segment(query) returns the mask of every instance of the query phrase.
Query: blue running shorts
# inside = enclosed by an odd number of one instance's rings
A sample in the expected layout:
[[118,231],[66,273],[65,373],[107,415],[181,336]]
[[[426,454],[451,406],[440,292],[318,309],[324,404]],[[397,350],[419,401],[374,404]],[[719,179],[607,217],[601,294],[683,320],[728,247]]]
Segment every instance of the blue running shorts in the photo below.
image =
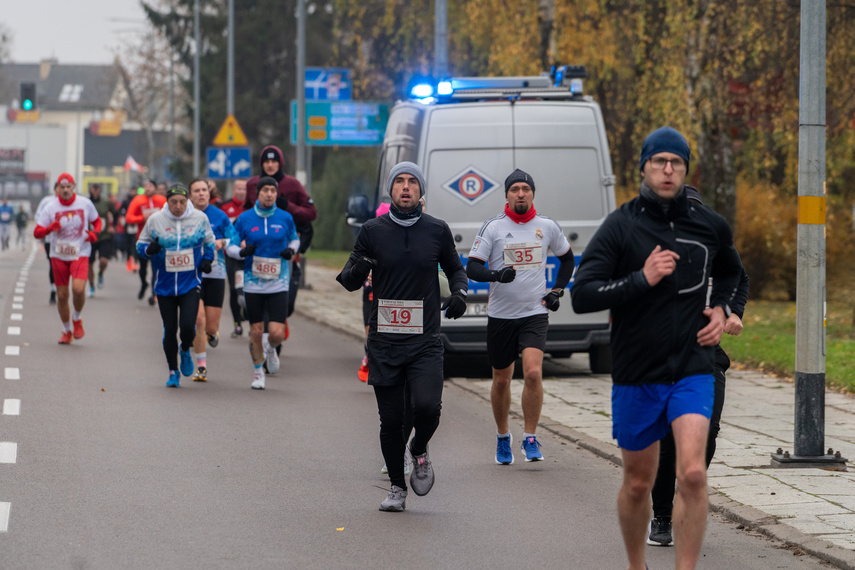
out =
[[673,384],[614,385],[612,392],[613,437],[617,440],[619,447],[631,451],[637,451],[645,449],[655,442],[660,440],[671,430],[670,425],[673,420],[685,414],[699,414],[709,419],[712,411],[714,396],[714,376],[710,374],[689,376]]

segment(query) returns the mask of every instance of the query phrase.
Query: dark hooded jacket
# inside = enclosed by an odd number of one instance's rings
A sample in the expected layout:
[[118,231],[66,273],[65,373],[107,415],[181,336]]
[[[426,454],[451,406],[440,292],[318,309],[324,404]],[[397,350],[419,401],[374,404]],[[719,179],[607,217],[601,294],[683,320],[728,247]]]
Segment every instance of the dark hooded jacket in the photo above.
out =
[[278,181],[278,194],[277,205],[291,214],[294,219],[297,230],[301,238],[301,251],[305,251],[311,241],[313,231],[311,222],[317,218],[317,210],[312,200],[300,182],[294,177],[285,174],[282,168],[284,164],[284,155],[279,147],[272,145],[268,145],[263,148],[259,156],[259,168],[262,174],[251,177],[247,182],[247,189],[244,209],[247,210],[253,207],[257,199],[257,184],[261,177],[265,175],[263,169],[264,158],[268,151],[274,151],[278,158],[280,170],[271,176]]
[[[573,308],[578,313],[610,309],[613,319],[611,337],[613,382],[620,385],[670,384],[690,375],[713,373],[714,348],[700,346],[696,339],[697,332],[709,322],[703,314],[707,293],[708,278],[714,278],[709,306],[727,305],[733,307],[743,267],[733,244],[730,230],[724,218],[704,206],[692,204],[684,191],[672,200],[667,211],[658,203],[640,195],[611,213],[597,231],[584,251],[571,292]],[[645,261],[657,245],[680,254],[676,270],[653,287],[648,284],[642,272]]]

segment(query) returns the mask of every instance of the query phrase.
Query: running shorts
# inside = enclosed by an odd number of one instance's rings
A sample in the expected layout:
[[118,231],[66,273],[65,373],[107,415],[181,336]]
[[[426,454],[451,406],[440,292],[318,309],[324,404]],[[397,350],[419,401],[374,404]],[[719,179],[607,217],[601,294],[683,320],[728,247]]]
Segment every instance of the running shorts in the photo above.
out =
[[96,258],[109,259],[113,258],[115,254],[115,244],[111,238],[102,241],[91,243],[91,252],[89,257],[90,263],[94,262]]
[[225,278],[203,278],[200,290],[200,299],[205,307],[223,308],[225,289]]
[[68,261],[55,258],[51,258],[51,266],[54,276],[55,285],[65,287],[69,285],[70,278],[77,279],[88,280],[89,257],[80,257],[73,261]]
[[418,382],[437,382],[441,385],[443,381],[443,358],[444,350],[442,342],[438,336],[434,338],[427,338],[422,342],[402,344],[384,342],[370,339],[366,344],[366,353],[368,360],[369,371],[368,384],[374,386],[394,386],[405,382],[409,383]]
[[548,325],[548,314],[539,314],[517,319],[504,319],[488,317],[487,332],[487,339],[488,355],[491,366],[495,369],[500,370],[510,367],[524,348],[536,348],[542,351],[545,350]]
[[621,448],[632,451],[642,450],[665,437],[670,430],[671,421],[683,415],[690,414],[699,414],[709,419],[712,413],[714,397],[714,376],[709,374],[686,377],[673,384],[614,385],[612,391],[613,436]]
[[289,292],[287,291],[272,293],[253,293],[245,292],[247,318],[250,324],[264,322],[265,309],[268,313],[270,322],[285,323],[287,316]]

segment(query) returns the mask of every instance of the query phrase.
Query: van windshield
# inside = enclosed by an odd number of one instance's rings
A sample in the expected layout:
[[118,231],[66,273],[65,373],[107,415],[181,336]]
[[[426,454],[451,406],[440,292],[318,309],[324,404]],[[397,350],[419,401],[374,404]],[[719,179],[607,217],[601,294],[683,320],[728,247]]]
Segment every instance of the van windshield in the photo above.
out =
[[385,190],[385,186],[389,173],[394,166],[400,162],[409,161],[417,163],[418,153],[418,144],[421,132],[424,110],[413,107],[405,106],[395,110],[390,117],[386,132],[381,158],[379,172],[379,178],[377,186],[379,193],[378,202],[388,202],[389,198]]

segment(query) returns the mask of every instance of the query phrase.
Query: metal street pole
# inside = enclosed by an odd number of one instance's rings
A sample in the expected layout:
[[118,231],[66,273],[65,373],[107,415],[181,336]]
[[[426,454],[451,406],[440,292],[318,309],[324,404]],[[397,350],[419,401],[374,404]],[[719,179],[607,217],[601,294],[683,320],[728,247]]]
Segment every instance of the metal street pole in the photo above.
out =
[[174,160],[176,148],[175,139],[175,87],[174,64],[174,55],[172,47],[170,42],[169,51],[170,62],[169,69],[170,80],[169,78],[170,100],[169,110],[170,114],[170,128],[169,151],[170,162]]
[[435,51],[434,74],[435,79],[440,79],[447,78],[449,74],[448,61],[447,36],[447,0],[436,0],[435,7]]
[[800,60],[798,219],[798,236],[794,430],[794,457],[773,455],[772,465],[803,466],[845,467],[845,459],[824,451],[826,330],[825,325],[826,274],[825,228],[826,220],[825,162],[826,112],[826,0],[801,0]]
[[228,25],[227,48],[227,112],[230,116],[234,114],[234,0],[228,0]]
[[193,176],[198,176],[200,172],[200,85],[200,52],[201,48],[200,33],[200,25],[199,0],[194,0],[193,8],[194,18],[194,48],[194,106],[193,127],[194,131],[193,148]]
[[306,25],[307,13],[306,0],[298,0],[297,17],[297,62],[296,69],[297,79],[296,83],[297,107],[296,129],[297,139],[295,176],[304,186],[307,181],[306,167],[305,112],[305,93],[306,41]]

